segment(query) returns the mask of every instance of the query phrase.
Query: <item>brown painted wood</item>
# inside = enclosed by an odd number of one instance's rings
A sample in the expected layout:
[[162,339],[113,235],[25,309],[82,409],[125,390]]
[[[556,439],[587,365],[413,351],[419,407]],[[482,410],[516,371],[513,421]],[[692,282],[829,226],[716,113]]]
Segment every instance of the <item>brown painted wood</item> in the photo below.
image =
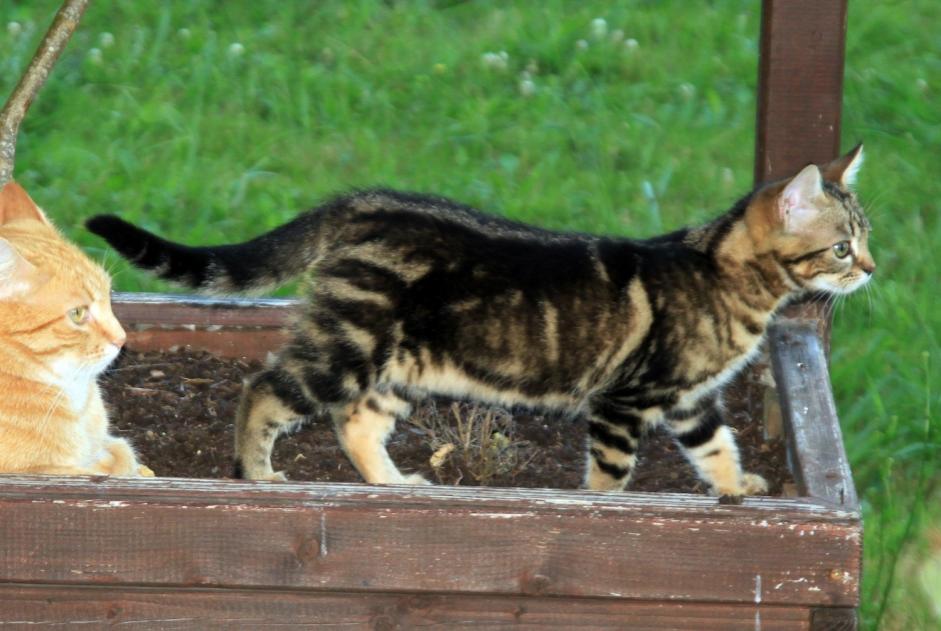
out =
[[49,587],[0,585],[0,619],[21,621],[24,625],[111,625],[126,629],[248,629],[252,630],[336,626],[346,628],[397,629],[475,629],[511,626],[515,629],[599,629],[730,631],[809,631],[810,611],[805,608],[759,605],[726,605],[561,598],[389,593],[369,595],[367,599],[360,593],[308,593],[209,589],[194,590],[75,587]]
[[237,329],[208,330],[204,328],[193,329],[169,327],[140,330],[125,326],[128,335],[127,348],[139,351],[165,350],[185,346],[210,352],[223,357],[231,358],[264,360],[269,351],[279,348],[288,338],[284,329],[274,329],[255,327],[248,327]]
[[268,352],[279,348],[287,338],[286,330],[292,319],[298,301],[283,299],[210,298],[156,294],[116,293],[112,300],[113,310],[128,333],[128,348],[141,351],[161,350],[179,346],[186,346],[211,352],[224,357],[264,359]]
[[838,608],[820,608],[812,611],[811,622],[811,631],[857,631],[858,627],[858,615],[856,609]]
[[75,478],[6,477],[0,491],[0,582],[277,588],[341,591],[394,591],[588,597],[740,603],[856,606],[859,586],[859,514],[792,499],[748,498],[743,505],[720,505],[715,498],[686,495],[442,487],[382,487],[352,484],[268,483],[154,479],[106,479],[96,482]]
[[802,495],[823,499],[852,510],[858,510],[858,500],[843,442],[832,393],[830,389],[826,355],[814,323],[802,320],[780,320],[770,329],[769,338],[772,349],[772,366],[779,391],[783,416],[788,428],[788,439],[795,477]]
[[260,298],[209,298],[198,296],[124,292],[116,292],[112,298],[114,312],[120,321],[128,320],[140,324],[157,323],[163,325],[224,326],[238,326],[283,327],[290,323],[294,309],[299,301],[292,299]]
[[846,0],[764,0],[762,6],[756,145],[755,180],[761,182],[788,176],[812,162],[823,163],[835,158],[839,152],[847,4]]

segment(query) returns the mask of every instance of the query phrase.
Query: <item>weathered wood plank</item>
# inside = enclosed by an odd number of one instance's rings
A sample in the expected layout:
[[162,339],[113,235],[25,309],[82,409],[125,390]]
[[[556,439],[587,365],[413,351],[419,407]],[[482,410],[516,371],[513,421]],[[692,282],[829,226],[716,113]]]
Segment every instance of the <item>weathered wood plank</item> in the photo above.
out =
[[747,500],[743,506],[720,505],[712,498],[677,496],[484,489],[373,487],[358,485],[234,483],[155,480],[104,480],[97,484],[73,479],[6,478],[0,488],[0,582],[264,587],[320,590],[419,591],[514,595],[571,596],[751,603],[854,606],[857,602],[859,567],[859,515],[785,499]]
[[122,321],[126,319],[136,324],[219,326],[247,326],[280,327],[289,324],[294,308],[298,305],[298,300],[269,298],[211,298],[196,296],[147,293],[117,292],[111,297],[115,315]]
[[789,429],[787,433],[795,477],[802,495],[823,499],[852,510],[858,508],[858,499],[843,444],[842,435],[829,382],[826,356],[815,326],[805,321],[782,320],[773,325],[769,333],[774,374],[779,391],[783,416]]
[[125,629],[247,629],[251,630],[340,626],[347,628],[396,629],[430,628],[435,629],[493,628],[511,626],[515,629],[607,629],[658,630],[695,629],[699,631],[754,631],[758,620],[763,631],[809,631],[809,609],[797,607],[579,599],[532,597],[503,597],[464,595],[418,594],[309,593],[210,589],[190,590],[0,585],[0,619],[20,621],[24,626],[74,624],[119,626]]
[[262,359],[271,351],[280,347],[287,339],[286,329],[291,321],[297,301],[284,299],[207,298],[194,296],[136,293],[115,293],[112,302],[114,312],[127,331],[129,348],[140,351],[162,350],[177,346],[186,346],[211,352],[226,357]]
[[210,330],[206,328],[151,328],[140,330],[133,326],[125,326],[127,334],[127,348],[139,351],[158,351],[184,346],[209,352],[222,357],[246,359],[264,360],[268,353],[280,347],[288,339],[285,330],[259,327],[227,328]]

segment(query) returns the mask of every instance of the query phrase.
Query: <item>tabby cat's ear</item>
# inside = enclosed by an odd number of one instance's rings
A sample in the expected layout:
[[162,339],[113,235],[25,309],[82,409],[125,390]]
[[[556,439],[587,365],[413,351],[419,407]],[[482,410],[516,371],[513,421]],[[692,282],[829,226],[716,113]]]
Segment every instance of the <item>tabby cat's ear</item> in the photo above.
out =
[[39,274],[37,268],[20,255],[11,243],[0,237],[0,300],[14,299],[29,293],[39,286]]
[[22,187],[14,181],[10,181],[0,191],[0,226],[18,219],[33,219],[49,226],[49,222],[42,211],[33,201]]
[[821,172],[816,165],[810,164],[789,181],[777,199],[778,221],[785,233],[799,233],[805,231],[820,212],[818,207],[819,201],[823,194]]
[[823,173],[824,177],[827,181],[839,183],[846,188],[852,188],[855,184],[858,172],[863,163],[864,159],[863,144],[860,143],[846,154],[832,161],[823,167]]

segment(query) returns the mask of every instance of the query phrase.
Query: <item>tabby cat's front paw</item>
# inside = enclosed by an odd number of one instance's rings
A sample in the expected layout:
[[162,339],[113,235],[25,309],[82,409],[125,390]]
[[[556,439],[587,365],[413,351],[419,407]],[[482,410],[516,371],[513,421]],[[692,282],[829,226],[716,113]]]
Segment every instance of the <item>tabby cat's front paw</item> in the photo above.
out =
[[744,473],[742,477],[742,486],[745,495],[763,495],[768,493],[769,485],[767,481],[760,475],[751,473]]
[[137,470],[137,475],[141,477],[155,477],[154,471],[147,466],[140,463]]
[[432,483],[418,473],[414,473],[409,475],[404,476],[403,484],[416,485],[431,485]]
[[736,485],[720,486],[716,486],[713,490],[714,494],[720,497],[737,497],[759,495],[767,494],[769,486],[766,480],[761,475],[750,473],[742,473],[739,481]]

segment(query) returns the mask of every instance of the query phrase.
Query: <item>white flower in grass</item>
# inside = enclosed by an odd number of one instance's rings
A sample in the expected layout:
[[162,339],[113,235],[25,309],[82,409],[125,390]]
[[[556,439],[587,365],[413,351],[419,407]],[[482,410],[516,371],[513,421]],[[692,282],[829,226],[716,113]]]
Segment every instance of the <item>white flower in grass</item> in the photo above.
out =
[[498,52],[485,52],[481,57],[481,61],[486,68],[498,70],[502,71],[507,69],[508,65],[509,56],[506,51],[500,51]]
[[928,84],[926,80],[922,77],[918,77],[915,82],[916,88],[921,92],[926,92],[928,89]]
[[88,57],[89,61],[95,65],[101,65],[103,58],[101,49],[97,48],[91,48],[88,52]]
[[603,39],[607,34],[607,21],[603,18],[594,18],[591,23],[591,30],[592,36],[596,39]]
[[180,28],[177,33],[178,37],[184,40],[189,40],[191,37],[191,31],[187,28]]
[[625,36],[624,31],[620,29],[615,29],[617,30],[612,31],[610,37],[611,42],[615,44],[619,44],[623,41]]
[[99,43],[102,48],[106,48],[110,47],[114,44],[115,40],[114,35],[109,32],[102,32],[99,37]]
[[529,74],[523,73],[527,74],[521,78],[519,82],[519,90],[520,94],[524,97],[529,97],[533,95],[536,91],[536,86],[532,79],[528,75]]
[[588,50],[589,44],[587,41],[583,39],[579,39],[576,43],[576,49],[580,51]]
[[632,38],[627,38],[624,43],[626,50],[633,51],[637,49],[639,45],[639,43],[636,39]]
[[228,56],[231,58],[235,58],[239,57],[244,54],[245,48],[242,44],[238,42],[233,42],[228,48]]
[[10,36],[15,37],[19,35],[23,30],[22,26],[19,22],[15,21],[10,21],[7,25],[7,31]]
[[680,94],[684,99],[688,100],[694,97],[696,92],[695,86],[689,83],[684,82],[679,86],[678,90]]
[[734,184],[734,173],[731,168],[727,167],[723,167],[721,170],[721,181],[724,187],[728,188],[732,188]]

